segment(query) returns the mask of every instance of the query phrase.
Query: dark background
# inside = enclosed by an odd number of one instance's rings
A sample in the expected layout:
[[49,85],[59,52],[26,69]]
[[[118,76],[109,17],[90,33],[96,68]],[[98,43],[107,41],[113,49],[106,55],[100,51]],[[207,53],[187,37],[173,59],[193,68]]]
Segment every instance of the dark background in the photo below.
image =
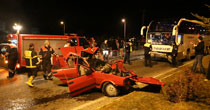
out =
[[40,34],[63,34],[63,26],[59,24],[62,19],[66,25],[66,33],[75,33],[86,36],[90,37],[95,36],[108,36],[106,37],[115,36],[123,36],[123,24],[121,21],[122,18],[126,18],[127,24],[127,36],[139,36],[139,32],[142,25],[147,25],[150,21],[155,19],[176,18],[180,18],[197,19],[190,14],[190,12],[197,13],[204,16],[209,17],[209,9],[205,4],[210,4],[209,0],[195,1],[196,0],[185,2],[187,1],[172,0],[164,1],[144,0],[146,1],[141,0],[137,2],[125,1],[95,1],[91,2],[90,0],[88,1],[77,0],[77,2],[74,2],[66,0],[0,0],[0,20],[5,22],[9,31],[10,32],[14,32],[12,27],[15,22],[21,24],[23,28],[20,33],[26,33],[30,34],[34,32]]

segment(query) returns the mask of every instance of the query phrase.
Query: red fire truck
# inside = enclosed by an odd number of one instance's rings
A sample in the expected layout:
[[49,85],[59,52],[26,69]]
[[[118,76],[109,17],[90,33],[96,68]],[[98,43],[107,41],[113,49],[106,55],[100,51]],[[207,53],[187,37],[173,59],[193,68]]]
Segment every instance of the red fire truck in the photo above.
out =
[[61,53],[59,49],[60,47],[64,47],[64,46],[68,40],[70,42],[71,46],[80,46],[84,48],[86,48],[90,46],[90,42],[84,37],[80,36],[71,36],[53,35],[43,35],[25,34],[9,34],[8,37],[8,41],[9,39],[12,43],[17,45],[19,56],[18,62],[20,63],[20,67],[25,66],[24,53],[25,50],[29,48],[29,44],[32,43],[34,43],[36,52],[39,52],[42,45],[44,45],[45,40],[51,41],[50,42],[50,44],[53,48],[56,54],[61,55]]

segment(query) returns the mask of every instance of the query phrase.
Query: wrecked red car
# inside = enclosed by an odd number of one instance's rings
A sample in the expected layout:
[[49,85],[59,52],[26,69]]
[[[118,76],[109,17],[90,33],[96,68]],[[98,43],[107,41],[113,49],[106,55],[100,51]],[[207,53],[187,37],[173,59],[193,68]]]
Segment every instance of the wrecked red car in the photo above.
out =
[[52,72],[55,77],[59,78],[62,82],[67,84],[69,88],[70,94],[72,96],[80,95],[79,94],[94,88],[98,88],[102,90],[103,93],[107,96],[117,96],[122,88],[125,90],[129,90],[130,89],[137,83],[134,82],[139,82],[147,84],[158,85],[162,86],[165,84],[157,79],[149,77],[138,77],[134,72],[130,70],[126,70],[124,66],[123,65],[123,60],[117,59],[114,60],[108,63],[102,61],[93,57],[88,61],[88,58],[85,62],[86,57],[81,57],[83,52],[84,53],[88,53],[94,55],[98,49],[97,47],[84,49],[79,47],[62,47],[60,49],[63,55],[62,57],[58,57],[57,60],[57,69],[52,69]]

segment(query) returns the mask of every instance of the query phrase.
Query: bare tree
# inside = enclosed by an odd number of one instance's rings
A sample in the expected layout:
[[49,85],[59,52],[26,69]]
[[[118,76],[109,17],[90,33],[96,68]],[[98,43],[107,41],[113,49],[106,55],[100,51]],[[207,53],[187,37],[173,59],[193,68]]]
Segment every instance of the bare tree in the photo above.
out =
[[[207,28],[210,33],[210,18],[208,18],[204,16],[202,16],[196,13],[194,14],[195,13],[191,13],[192,15],[200,20],[204,23],[203,27]],[[207,6],[210,10],[210,5],[205,4],[205,6]]]

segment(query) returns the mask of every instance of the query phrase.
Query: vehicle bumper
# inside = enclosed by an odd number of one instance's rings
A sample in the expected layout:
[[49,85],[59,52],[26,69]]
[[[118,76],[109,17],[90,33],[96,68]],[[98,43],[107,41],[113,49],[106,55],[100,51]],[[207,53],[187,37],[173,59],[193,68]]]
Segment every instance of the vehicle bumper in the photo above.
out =
[[167,53],[154,52],[150,52],[151,57],[156,58],[162,58],[166,59],[170,62],[172,62],[172,58],[171,55],[170,55]]

